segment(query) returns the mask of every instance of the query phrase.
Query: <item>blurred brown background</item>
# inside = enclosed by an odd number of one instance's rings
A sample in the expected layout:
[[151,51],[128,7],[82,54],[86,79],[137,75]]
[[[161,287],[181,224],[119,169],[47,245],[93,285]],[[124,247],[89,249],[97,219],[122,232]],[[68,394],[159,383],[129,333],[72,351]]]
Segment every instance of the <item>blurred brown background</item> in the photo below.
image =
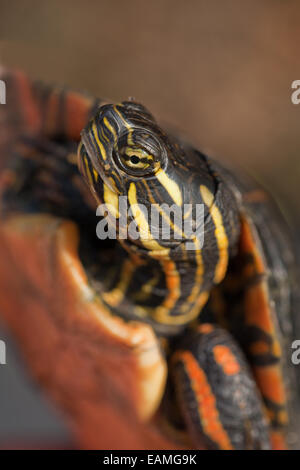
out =
[[300,78],[299,44],[300,40],[300,0],[150,0],[99,0],[77,1],[71,0],[23,1],[1,0],[0,5],[0,60],[6,64],[21,67],[34,77],[86,89],[97,95],[119,100],[132,96],[146,104],[160,119],[177,127],[204,149],[246,165],[270,185],[275,186],[276,192],[295,212],[299,209],[297,191],[300,180],[300,141],[299,137],[300,105],[296,106],[291,103],[291,82]]
[[296,106],[291,103],[291,83],[300,77],[299,45],[300,41],[300,2],[296,0],[156,0],[152,1],[136,0],[41,1],[27,0],[20,1],[0,0],[0,61],[5,64],[20,67],[33,77],[85,89],[99,96],[120,100],[132,96],[146,104],[159,119],[174,126],[198,144],[200,148],[245,166],[267,185],[271,187],[288,214],[295,229],[300,227],[298,188],[300,181],[300,105]]

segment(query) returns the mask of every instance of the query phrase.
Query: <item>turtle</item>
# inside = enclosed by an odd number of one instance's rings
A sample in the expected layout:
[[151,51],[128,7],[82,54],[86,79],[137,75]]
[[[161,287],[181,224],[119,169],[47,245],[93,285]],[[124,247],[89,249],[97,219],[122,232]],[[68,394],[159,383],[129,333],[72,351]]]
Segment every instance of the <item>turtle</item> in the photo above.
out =
[[[12,256],[20,264],[30,232],[34,234],[31,250],[40,234],[55,233],[56,243],[51,252],[63,246],[67,253],[63,258],[67,268],[61,269],[59,282],[80,293],[80,310],[75,321],[82,322],[82,312],[93,318],[84,333],[86,343],[93,342],[95,304],[102,313],[96,318],[101,324],[104,345],[109,335],[124,354],[129,344],[136,362],[124,361],[118,382],[124,379],[122,411],[126,416],[126,377],[132,375],[132,386],[140,392],[134,397],[139,419],[155,422],[165,435],[180,440],[178,445],[198,449],[279,449],[288,447],[297,405],[297,377],[289,356],[297,328],[297,273],[294,248],[288,225],[268,192],[238,169],[228,168],[221,159],[212,158],[175,133],[163,129],[147,108],[133,99],[117,103],[97,98],[86,93],[31,80],[23,72],[4,70],[1,75],[8,89],[7,103],[11,106],[1,108],[2,135],[1,140],[1,246],[13,237],[17,238]],[[48,275],[38,257],[50,254],[42,243],[33,262],[36,267],[30,283],[40,289],[40,278]],[[52,292],[63,312],[69,309],[67,287],[61,292]],[[110,354],[99,343],[102,364],[110,361]],[[64,319],[60,325],[76,337],[74,325]],[[116,380],[117,370],[106,370],[105,380]]]

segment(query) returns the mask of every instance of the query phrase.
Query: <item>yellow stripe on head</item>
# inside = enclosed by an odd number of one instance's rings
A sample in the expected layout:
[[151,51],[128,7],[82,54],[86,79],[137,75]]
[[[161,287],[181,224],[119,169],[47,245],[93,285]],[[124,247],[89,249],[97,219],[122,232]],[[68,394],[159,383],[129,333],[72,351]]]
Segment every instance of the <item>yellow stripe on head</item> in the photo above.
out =
[[93,186],[93,180],[90,170],[87,157],[85,155],[84,159],[84,163],[86,175],[87,175],[88,179],[90,185]]
[[117,135],[115,130],[106,117],[105,116],[103,120],[105,125],[109,130],[114,137],[116,143],[117,141]]
[[177,183],[173,180],[161,169],[159,169],[156,174],[157,179],[169,194],[170,196],[177,205],[180,206],[182,205],[182,196],[181,191]]
[[93,167],[93,172],[96,183],[98,179],[98,175],[99,176],[97,172]]
[[214,203],[214,196],[208,188],[204,185],[200,185],[200,190],[203,201],[208,206],[210,214],[215,225],[215,235],[217,242],[219,253],[219,260],[216,267],[215,271],[214,282],[219,283],[224,277],[227,269],[228,263],[228,238],[224,227],[222,214],[218,208]]
[[127,139],[128,145],[134,145],[134,143],[132,139],[132,135],[133,129],[131,125],[126,121],[120,112],[117,108],[116,104],[113,108],[114,110],[119,116],[123,122],[126,127],[128,131],[128,134]]
[[105,160],[106,160],[106,152],[104,147],[99,138],[98,133],[97,127],[95,122],[93,122],[92,127],[92,133],[100,150],[102,158]]

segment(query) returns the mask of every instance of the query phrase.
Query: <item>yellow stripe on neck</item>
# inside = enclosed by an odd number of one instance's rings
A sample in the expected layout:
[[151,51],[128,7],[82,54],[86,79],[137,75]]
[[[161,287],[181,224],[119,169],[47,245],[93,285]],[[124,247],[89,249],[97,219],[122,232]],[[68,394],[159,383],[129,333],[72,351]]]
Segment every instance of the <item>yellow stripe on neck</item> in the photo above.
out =
[[[197,308],[198,303],[197,300],[201,294],[200,294],[202,289],[204,270],[203,258],[202,255],[200,242],[196,236],[193,236],[192,239],[195,246],[195,258],[197,265],[194,282],[189,296],[187,298],[185,304],[183,304],[181,308],[181,312],[185,313],[189,311],[189,310],[195,312],[201,310]],[[195,307],[192,306],[195,304]]]
[[113,191],[105,184],[103,184],[103,193],[104,201],[106,205],[108,210],[115,218],[119,218],[119,198],[118,194]]
[[219,260],[216,266],[215,271],[214,282],[217,283],[221,282],[225,275],[227,269],[228,263],[228,238],[224,227],[222,214],[218,208],[214,203],[214,196],[208,188],[204,185],[200,185],[200,190],[203,201],[208,206],[210,214],[212,218],[215,225],[215,235],[217,242],[219,253]]
[[140,233],[140,239],[142,243],[150,252],[150,256],[156,257],[156,256],[160,257],[167,256],[169,252],[169,249],[161,246],[153,237],[150,230],[149,225],[142,211],[138,206],[138,203],[136,193],[136,187],[133,181],[130,185],[128,193],[128,198],[131,210]]
[[162,260],[161,264],[165,274],[166,284],[168,291],[167,295],[161,305],[157,307],[154,311],[155,313],[152,315],[155,320],[159,322],[164,323],[166,319],[170,319],[170,313],[174,307],[176,303],[180,297],[180,275],[177,270],[175,262],[171,260]]
[[136,269],[136,265],[132,261],[131,259],[126,259],[122,267],[120,279],[116,287],[109,291],[102,294],[103,298],[111,307],[115,307],[120,304],[123,300],[127,289],[129,285],[134,273]]

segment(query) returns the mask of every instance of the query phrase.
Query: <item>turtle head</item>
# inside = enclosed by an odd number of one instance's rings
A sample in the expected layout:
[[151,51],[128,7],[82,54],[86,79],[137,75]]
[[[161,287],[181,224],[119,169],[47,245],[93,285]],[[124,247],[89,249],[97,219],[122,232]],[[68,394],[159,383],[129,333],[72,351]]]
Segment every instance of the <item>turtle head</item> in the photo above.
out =
[[[127,198],[127,206],[132,211],[126,218],[126,226],[132,219],[137,226],[139,237],[132,236],[129,232],[127,237],[120,237],[119,223],[117,225],[117,238],[128,238],[135,246],[147,251],[163,252],[178,247],[184,237],[182,228],[177,227],[186,215],[184,211],[184,204],[201,203],[200,184],[205,184],[213,194],[215,189],[214,179],[195,151],[191,147],[182,145],[174,138],[162,130],[148,110],[140,104],[130,101],[116,105],[112,104],[101,106],[83,131],[79,151],[79,168],[99,203],[105,203],[112,216],[119,219],[122,215],[120,207],[120,196]],[[166,236],[161,223],[155,215],[161,217],[167,231],[172,225],[170,236]],[[170,208],[177,211],[177,222],[171,222]],[[164,204],[165,209],[157,209]]]
[[[165,137],[152,116],[145,107],[132,101],[128,101],[117,105],[108,104],[100,107],[83,132],[79,152],[79,167],[88,184],[92,185],[91,172],[94,177],[97,173],[105,185],[113,192],[121,196],[127,195],[128,187],[132,181],[136,182],[153,177],[161,169],[165,169],[167,162],[167,154],[164,142]],[[96,193],[98,189],[94,188]]]

